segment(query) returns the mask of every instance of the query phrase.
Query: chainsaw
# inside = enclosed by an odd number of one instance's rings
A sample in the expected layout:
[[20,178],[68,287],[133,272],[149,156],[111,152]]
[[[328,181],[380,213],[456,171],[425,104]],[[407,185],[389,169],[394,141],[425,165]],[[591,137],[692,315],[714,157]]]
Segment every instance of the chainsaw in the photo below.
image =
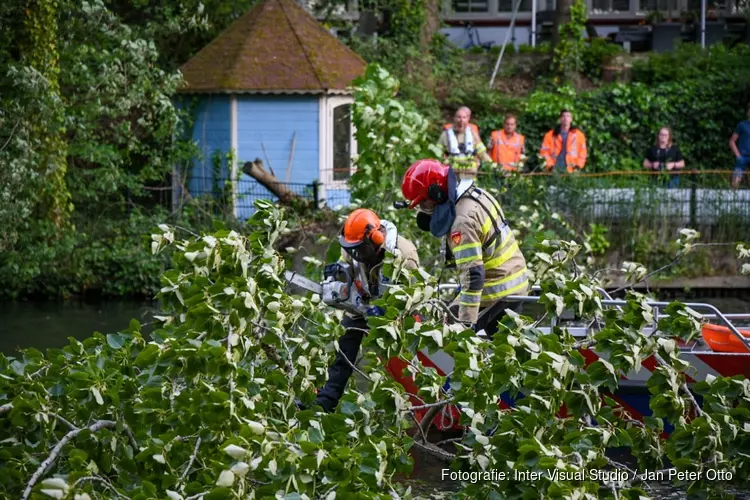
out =
[[[382,316],[385,312],[379,306],[369,305],[369,299],[377,297],[378,293],[369,293],[366,289],[366,280],[359,265],[356,270],[350,263],[339,262],[326,265],[324,272],[324,280],[321,284],[293,271],[285,271],[285,278],[289,283],[305,290],[319,295],[324,303],[331,307],[362,316]],[[452,291],[457,294],[461,288],[456,284],[439,284],[438,291]],[[486,308],[480,312],[479,317],[484,316],[491,308]]]
[[325,304],[337,309],[341,309],[352,314],[364,316],[378,316],[383,314],[381,307],[368,305],[368,301],[373,296],[363,288],[367,286],[366,281],[356,275],[358,274],[351,264],[343,262],[339,262],[332,264],[328,264],[324,271],[324,280],[321,284],[293,271],[286,271],[285,278],[290,284],[319,295]]

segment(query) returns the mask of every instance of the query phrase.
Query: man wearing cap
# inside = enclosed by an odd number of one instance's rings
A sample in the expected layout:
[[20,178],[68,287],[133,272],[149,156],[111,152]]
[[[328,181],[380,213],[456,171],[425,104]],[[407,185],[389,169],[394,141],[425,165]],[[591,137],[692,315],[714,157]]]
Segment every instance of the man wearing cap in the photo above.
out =
[[[388,278],[382,275],[381,269],[386,254],[402,259],[402,266],[407,269],[415,269],[419,267],[419,258],[414,243],[399,235],[395,225],[388,221],[382,220],[370,209],[358,209],[349,214],[338,240],[343,251],[340,260],[351,265],[354,271],[355,277],[362,277],[362,286],[364,294],[373,298],[382,294],[381,285],[388,283]],[[329,367],[327,383],[319,392],[313,404],[319,405],[327,412],[332,412],[338,404],[353,370],[352,366],[356,361],[364,333],[369,329],[366,319],[362,316],[346,312],[342,324],[346,332],[339,340],[339,348],[334,363]]]

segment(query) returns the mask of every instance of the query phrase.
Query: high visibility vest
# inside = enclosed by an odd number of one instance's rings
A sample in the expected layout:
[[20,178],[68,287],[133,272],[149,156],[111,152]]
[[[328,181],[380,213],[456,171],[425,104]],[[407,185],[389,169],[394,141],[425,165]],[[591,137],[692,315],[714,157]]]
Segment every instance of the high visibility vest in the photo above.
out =
[[[585,165],[587,157],[587,148],[585,136],[581,130],[577,128],[571,128],[568,134],[566,148],[566,169],[570,174],[576,169],[583,169]],[[556,163],[556,159],[562,152],[562,134],[555,135],[555,128],[545,135],[540,153],[545,159],[547,171],[551,171],[554,167]]]
[[[477,137],[479,137],[479,130],[477,125],[473,123],[468,123],[468,127],[472,129]],[[451,129],[453,128],[453,124],[449,123],[444,125],[444,129],[446,130]]]
[[490,156],[494,162],[502,166],[503,170],[513,171],[517,171],[517,166],[513,165],[518,163],[524,147],[525,139],[523,135],[516,132],[512,138],[508,138],[504,130],[492,131],[491,137],[492,139],[492,148],[490,152]]
[[[449,161],[455,169],[476,169],[478,165],[475,157],[479,152],[477,142],[482,141],[479,137],[478,128],[475,124],[469,124],[468,128],[464,131],[464,144],[468,144],[466,150],[461,152],[450,147],[452,138],[458,146],[457,134],[454,132],[452,124],[446,124],[444,128],[448,137],[448,148],[446,152],[449,157]],[[471,139],[467,142],[467,134],[472,134]]]

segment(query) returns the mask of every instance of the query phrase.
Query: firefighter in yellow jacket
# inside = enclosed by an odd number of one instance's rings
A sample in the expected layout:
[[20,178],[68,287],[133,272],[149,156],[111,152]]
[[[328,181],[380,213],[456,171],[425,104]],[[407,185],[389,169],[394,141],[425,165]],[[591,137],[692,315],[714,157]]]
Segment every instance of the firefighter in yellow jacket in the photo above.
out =
[[443,152],[444,158],[455,170],[457,174],[462,179],[468,178],[473,179],[477,177],[480,161],[492,163],[492,161],[480,137],[478,127],[474,124],[470,123],[471,113],[468,107],[461,107],[455,112],[453,124],[446,124],[437,144]]
[[459,321],[472,325],[476,331],[484,330],[489,337],[497,331],[498,322],[507,308],[514,309],[521,304],[504,301],[505,297],[512,295],[525,295],[529,288],[528,272],[525,259],[505,218],[500,204],[487,192],[474,186],[473,180],[464,180],[459,184],[451,167],[446,166],[435,160],[418,160],[410,166],[403,178],[402,193],[409,202],[409,208],[419,207],[417,218],[418,226],[437,237],[446,237],[447,253],[460,273],[460,293],[453,307],[457,306]]

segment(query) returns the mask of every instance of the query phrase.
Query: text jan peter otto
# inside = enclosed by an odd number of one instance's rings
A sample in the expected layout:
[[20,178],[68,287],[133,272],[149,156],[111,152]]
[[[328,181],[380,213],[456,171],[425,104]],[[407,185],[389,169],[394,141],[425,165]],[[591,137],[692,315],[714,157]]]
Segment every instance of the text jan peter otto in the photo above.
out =
[[717,481],[731,481],[734,474],[730,471],[708,469],[701,471],[678,471],[673,469],[637,472],[621,469],[608,470],[596,469],[582,469],[578,471],[565,471],[557,469],[552,469],[544,471],[523,471],[519,470],[505,471],[494,469],[486,471],[453,471],[449,469],[442,469],[442,480],[475,482],[486,481],[503,481],[507,480],[522,481],[534,481],[546,478],[555,481],[586,481],[621,482],[637,480],[648,481],[696,481],[700,480]]

